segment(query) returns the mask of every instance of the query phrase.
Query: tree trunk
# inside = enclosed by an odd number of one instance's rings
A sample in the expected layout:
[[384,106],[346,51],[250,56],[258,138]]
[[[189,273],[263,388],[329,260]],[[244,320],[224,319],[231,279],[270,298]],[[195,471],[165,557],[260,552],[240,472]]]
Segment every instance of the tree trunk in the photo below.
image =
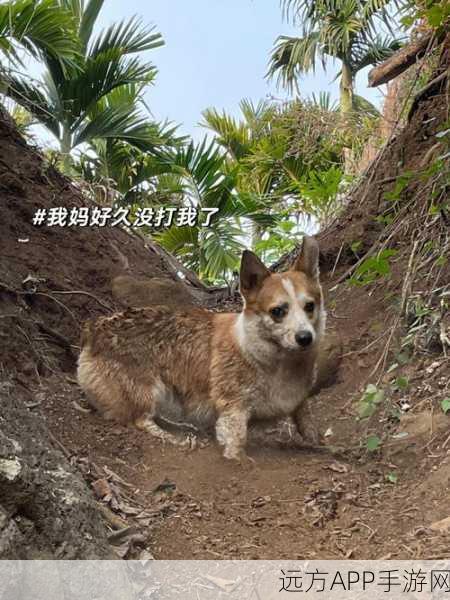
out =
[[62,156],[62,160],[63,170],[64,174],[68,175],[70,174],[72,161],[71,160],[72,140],[72,136],[70,130],[67,125],[63,125],[63,131],[62,138],[60,141],[60,149]]
[[353,75],[350,66],[347,61],[344,60],[342,63],[342,71],[340,85],[340,109],[342,114],[345,115],[349,114],[353,108]]

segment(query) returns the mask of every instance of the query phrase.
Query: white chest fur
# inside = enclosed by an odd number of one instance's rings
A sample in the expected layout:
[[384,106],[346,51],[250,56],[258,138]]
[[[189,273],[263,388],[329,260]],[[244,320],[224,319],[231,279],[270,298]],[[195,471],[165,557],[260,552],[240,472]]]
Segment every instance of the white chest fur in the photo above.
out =
[[272,374],[266,373],[262,374],[256,383],[254,391],[250,400],[250,407],[252,415],[256,418],[260,419],[273,418],[285,416],[292,414],[300,405],[307,395],[308,391],[308,375],[300,373],[296,374],[279,367]]

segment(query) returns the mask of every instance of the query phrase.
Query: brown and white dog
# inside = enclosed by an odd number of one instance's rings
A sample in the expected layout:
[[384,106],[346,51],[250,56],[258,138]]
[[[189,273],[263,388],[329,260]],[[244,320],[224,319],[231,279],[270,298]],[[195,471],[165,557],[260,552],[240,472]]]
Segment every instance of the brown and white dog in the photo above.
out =
[[92,404],[108,419],[130,422],[158,437],[176,442],[176,437],[160,428],[153,420],[164,413],[167,407],[174,403],[182,407],[184,414],[214,424],[218,442],[224,446],[224,457],[231,459],[243,459],[249,420],[255,419],[274,419],[292,415],[301,435],[314,443],[316,435],[309,418],[306,399],[314,383],[319,343],[324,333],[325,317],[322,292],[319,280],[319,249],[315,238],[305,237],[301,253],[292,270],[279,274],[272,274],[252,251],[244,251],[240,274],[240,290],[244,300],[243,313],[214,313],[198,308],[175,309],[165,306],[132,309],[88,323],[83,330],[81,354],[79,358],[78,381]]

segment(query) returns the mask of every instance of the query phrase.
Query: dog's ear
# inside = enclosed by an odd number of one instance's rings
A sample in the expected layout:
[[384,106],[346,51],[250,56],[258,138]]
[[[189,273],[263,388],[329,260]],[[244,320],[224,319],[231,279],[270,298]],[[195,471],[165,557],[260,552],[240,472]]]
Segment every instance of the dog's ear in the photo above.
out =
[[248,250],[243,251],[240,272],[240,290],[243,295],[256,291],[261,287],[264,281],[271,273],[256,255],[252,252]]
[[319,246],[317,240],[313,237],[304,235],[301,252],[294,265],[293,269],[304,273],[313,279],[319,279]]

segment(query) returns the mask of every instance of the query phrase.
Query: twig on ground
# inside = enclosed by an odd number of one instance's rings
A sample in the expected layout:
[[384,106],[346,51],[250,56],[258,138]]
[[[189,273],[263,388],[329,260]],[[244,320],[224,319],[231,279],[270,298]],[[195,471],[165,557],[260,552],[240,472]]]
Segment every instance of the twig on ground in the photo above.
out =
[[67,295],[85,295],[93,299],[99,304],[106,309],[110,311],[114,310],[114,309],[95,295],[91,293],[86,291],[76,290],[60,291],[56,291],[52,290],[53,295],[54,294]]
[[340,257],[344,246],[344,241],[341,245],[335,261],[331,274],[331,278],[334,274],[336,269],[339,262]]
[[51,440],[56,444],[66,457],[68,459],[70,459],[72,455],[68,450],[54,435],[49,429],[48,431],[48,435]]
[[76,324],[78,329],[80,327],[79,323],[79,319],[77,319],[73,312],[63,303],[49,294],[42,292],[33,292],[32,294],[28,294],[32,296],[37,295],[49,298],[52,300],[64,309],[71,316],[73,320]]

